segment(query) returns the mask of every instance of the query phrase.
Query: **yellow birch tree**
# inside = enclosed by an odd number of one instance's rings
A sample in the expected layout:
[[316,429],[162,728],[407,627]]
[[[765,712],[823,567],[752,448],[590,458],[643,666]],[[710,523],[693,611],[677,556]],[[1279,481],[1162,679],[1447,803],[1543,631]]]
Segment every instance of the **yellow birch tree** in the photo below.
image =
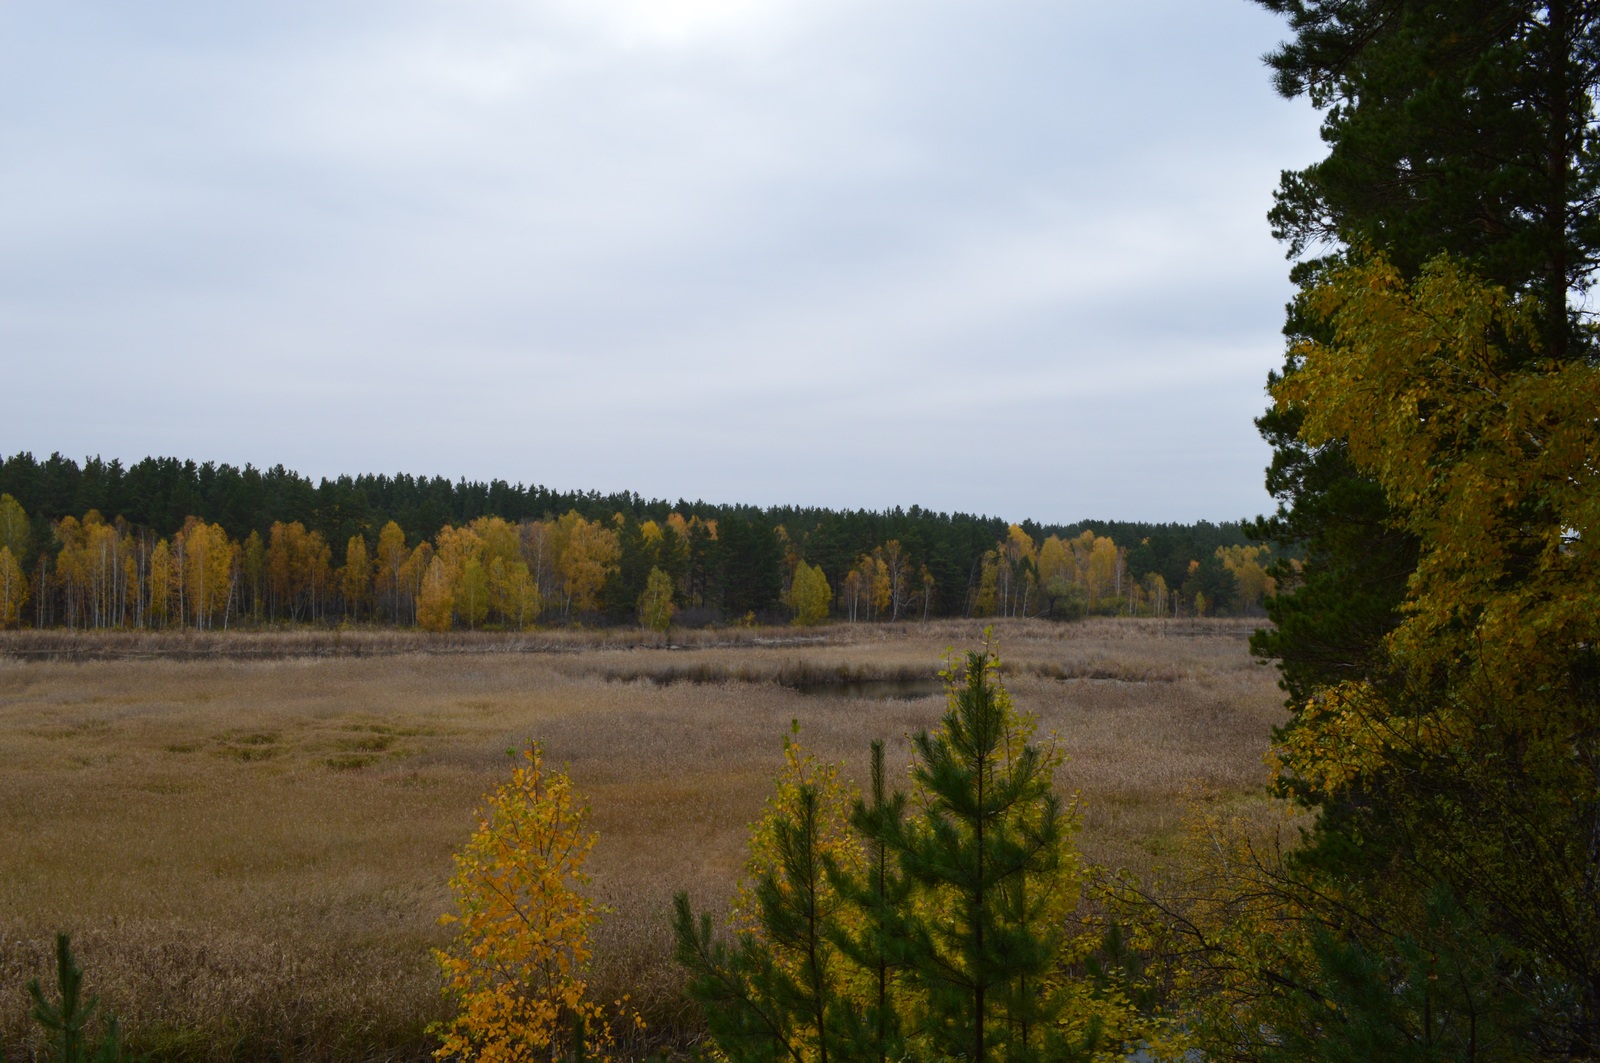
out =
[[0,545],[0,629],[12,627],[18,623],[22,608],[30,592],[21,568],[8,545]]
[[426,630],[441,632],[448,631],[452,626],[454,602],[454,587],[450,572],[444,562],[436,555],[428,560],[417,598],[417,624]]
[[797,564],[792,578],[788,603],[794,614],[793,624],[804,626],[816,625],[827,619],[833,592],[821,567],[813,567],[802,561]]
[[171,600],[174,582],[174,569],[170,546],[167,540],[163,539],[156,544],[151,553],[148,577],[148,609],[152,627],[166,627],[172,620]]
[[502,518],[490,516],[477,518],[468,526],[479,541],[478,555],[486,572],[491,568],[495,560],[501,560],[510,565],[521,560],[521,540],[520,529]]
[[883,574],[887,581],[888,603],[891,612],[890,620],[898,620],[901,612],[909,603],[912,593],[911,585],[912,576],[909,552],[898,540],[891,539],[875,551],[874,555],[883,565]]
[[648,574],[646,587],[639,598],[638,613],[641,625],[654,630],[664,632],[669,629],[676,608],[673,602],[674,586],[671,577],[659,568],[653,567]]
[[888,568],[880,556],[864,554],[859,557],[856,565],[847,573],[840,589],[839,602],[852,623],[860,620],[871,621],[877,618],[878,612],[889,604],[891,584]]
[[347,544],[346,562],[339,572],[341,588],[346,606],[355,620],[359,621],[362,606],[368,598],[372,584],[372,566],[369,560],[365,539],[359,535],[350,537]]
[[455,928],[455,940],[434,954],[446,981],[445,992],[458,1008],[455,1018],[431,1028],[441,1038],[437,1059],[469,1059],[484,1063],[530,1063],[558,1058],[574,1047],[570,1031],[581,1026],[587,1048],[607,1049],[614,1040],[605,1010],[589,999],[584,969],[590,957],[589,937],[604,909],[583,894],[589,880],[582,868],[598,836],[585,830],[587,812],[566,774],[545,768],[540,747],[530,742],[510,780],[489,796],[470,841],[455,857],[455,872],[449,883],[456,909],[440,921]]
[[465,622],[469,630],[476,629],[487,617],[490,599],[490,585],[488,576],[479,558],[473,557],[466,561],[455,582],[454,599],[455,609],[459,618]]
[[414,623],[420,623],[420,606],[423,588],[434,555],[432,545],[424,540],[409,555],[399,571],[398,576],[400,587],[402,609]]
[[509,563],[497,556],[489,565],[489,590],[491,607],[501,618],[503,623],[520,630],[531,624],[540,612],[541,598],[538,587],[527,564],[521,560]]
[[598,595],[608,575],[620,559],[620,546],[616,532],[600,522],[587,522],[574,511],[561,518],[559,523],[566,532],[566,543],[558,564],[564,583],[563,588],[572,610],[578,613],[592,612],[598,605]]
[[404,532],[397,523],[391,520],[384,525],[379,534],[377,546],[374,584],[377,601],[382,603],[390,622],[400,623],[402,618],[403,570],[408,558]]
[[[72,627],[84,622],[86,613],[87,555],[83,525],[75,517],[68,515],[55,524],[54,534],[61,547],[56,557],[56,577],[62,588],[65,625]],[[91,509],[84,520],[98,522],[99,514]]]
[[259,532],[253,529],[241,547],[241,577],[250,599],[250,611],[253,618],[259,621],[263,612],[263,602],[266,589],[266,545]]
[[183,561],[178,577],[182,583],[182,594],[187,620],[199,629],[213,627],[221,614],[224,618],[231,599],[237,548],[220,525],[209,524],[191,515],[176,537]]
[[1266,546],[1250,545],[1238,545],[1229,547],[1218,547],[1214,555],[1234,577],[1236,582],[1240,601],[1248,606],[1260,606],[1264,597],[1275,593],[1275,581],[1267,572],[1263,562],[1269,559],[1270,551]]
[[6,494],[0,494],[0,547],[9,548],[16,562],[20,564],[28,558],[32,539],[31,528],[26,512],[13,496]]

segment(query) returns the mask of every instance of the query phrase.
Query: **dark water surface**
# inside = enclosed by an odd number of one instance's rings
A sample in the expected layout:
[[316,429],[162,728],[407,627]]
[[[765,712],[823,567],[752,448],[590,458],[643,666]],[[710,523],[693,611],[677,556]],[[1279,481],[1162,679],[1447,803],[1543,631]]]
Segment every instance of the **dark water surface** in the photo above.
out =
[[872,700],[914,700],[943,694],[943,684],[938,678],[918,679],[863,680],[796,684],[790,688],[802,694]]

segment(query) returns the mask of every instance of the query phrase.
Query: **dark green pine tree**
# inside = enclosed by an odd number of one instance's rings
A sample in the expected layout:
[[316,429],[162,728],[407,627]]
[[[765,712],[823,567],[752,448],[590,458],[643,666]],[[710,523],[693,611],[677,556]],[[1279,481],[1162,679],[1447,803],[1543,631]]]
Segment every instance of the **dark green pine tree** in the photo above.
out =
[[859,875],[844,874],[831,862],[827,868],[829,879],[838,895],[862,914],[860,928],[854,932],[836,924],[829,937],[842,954],[868,976],[872,994],[863,1010],[845,1010],[838,1035],[852,1060],[885,1062],[905,1056],[905,1032],[898,1001],[908,957],[903,944],[911,914],[911,880],[901,873],[887,840],[903,831],[906,803],[903,793],[888,794],[885,779],[883,741],[874,741],[871,746],[871,803],[856,801],[850,824],[865,841],[865,864]]
[[625,621],[634,617],[639,599],[645,590],[649,574],[655,560],[655,551],[643,536],[640,522],[631,515],[624,513],[620,523],[613,525],[618,537],[619,553],[618,564],[608,575],[601,591],[601,597],[607,617],[613,621]]
[[738,618],[750,613],[761,614],[777,609],[782,589],[782,552],[773,528],[758,516],[731,515],[719,522],[715,552],[723,607],[729,616]]
[[[1326,157],[1303,170],[1284,173],[1269,220],[1298,263],[1291,274],[1304,293],[1317,285],[1326,266],[1352,255],[1381,252],[1410,276],[1440,253],[1448,253],[1499,285],[1540,296],[1546,311],[1542,354],[1559,358],[1593,357],[1591,334],[1569,305],[1569,295],[1584,291],[1600,250],[1600,178],[1594,163],[1600,140],[1592,106],[1600,74],[1600,1],[1533,3],[1522,0],[1254,0],[1288,19],[1293,37],[1266,58],[1281,95],[1308,98],[1322,110]],[[1392,527],[1382,490],[1350,468],[1340,443],[1310,449],[1298,440],[1299,414],[1270,409],[1256,424],[1275,451],[1266,484],[1279,503],[1276,515],[1255,523],[1254,535],[1278,542],[1304,559],[1295,590],[1268,603],[1273,626],[1252,641],[1257,654],[1278,660],[1293,706],[1323,686],[1350,679],[1381,680],[1381,648],[1416,563],[1416,543]],[[1282,373],[1297,371],[1292,345],[1322,329],[1295,302],[1284,328],[1292,349]]]
[[880,837],[912,884],[931,904],[906,918],[901,932],[904,961],[926,998],[925,1042],[935,1057],[979,1061],[1069,1060],[1090,1054],[1093,1046],[1064,1041],[1048,984],[1061,950],[1064,928],[1053,915],[1059,885],[1068,877],[1065,824],[1052,784],[1050,763],[1036,746],[1018,740],[1017,721],[997,677],[998,661],[987,651],[967,656],[965,676],[937,732],[916,735],[913,777],[925,797],[921,815],[866,824],[868,839]]
[[915,738],[920,811],[909,816],[907,797],[885,792],[882,743],[874,744],[871,801],[857,803],[850,818],[866,858],[848,873],[819,855],[821,835],[816,789],[802,785],[797,802],[777,824],[777,867],[757,885],[760,934],[743,934],[731,945],[715,936],[709,916],[695,918],[683,894],[675,898],[676,957],[690,974],[689,994],[705,1006],[710,1036],[722,1054],[737,1063],[879,1061],[919,1058],[1015,1063],[1090,1059],[1101,1039],[1095,1026],[1076,1040],[1063,1033],[1065,996],[1060,993],[1066,910],[1076,899],[1065,817],[1052,790],[1051,759],[1029,743],[1000,683],[996,658],[987,652],[970,654],[939,731]]
[[29,980],[27,990],[33,1002],[32,1016],[46,1031],[50,1038],[45,1059],[55,1063],[117,1063],[124,1058],[120,1030],[115,1016],[108,1016],[103,1034],[97,1042],[91,1042],[86,1032],[98,1007],[98,997],[84,1001],[82,992],[83,972],[77,965],[71,950],[69,935],[60,932],[56,936],[57,981],[58,1003],[47,999],[38,979]]
[[[1298,262],[1291,273],[1303,296],[1290,305],[1285,331],[1291,348],[1280,377],[1299,371],[1293,344],[1303,339],[1328,339],[1325,323],[1306,313],[1304,298],[1339,263],[1381,253],[1411,279],[1433,258],[1446,253],[1492,283],[1538,299],[1544,311],[1539,344],[1503,342],[1514,370],[1535,358],[1595,359],[1594,333],[1574,308],[1600,256],[1600,195],[1594,101],[1600,81],[1600,2],[1493,0],[1255,0],[1288,20],[1293,37],[1267,58],[1281,95],[1309,98],[1323,113],[1324,159],[1283,177],[1270,221]],[[1492,1059],[1533,1057],[1512,998],[1532,985],[1547,1016],[1559,1017],[1572,986],[1539,973],[1495,936],[1508,906],[1450,887],[1440,869],[1418,859],[1418,840],[1435,828],[1429,794],[1447,792],[1458,783],[1423,757],[1319,806],[1316,826],[1288,861],[1288,871],[1315,898],[1306,911],[1316,965],[1291,992],[1264,978],[1259,1026],[1274,1031],[1282,1059]],[[1394,527],[1382,489],[1353,469],[1339,440],[1313,449],[1299,441],[1300,414],[1273,409],[1256,423],[1275,451],[1266,482],[1280,507],[1253,530],[1302,554],[1298,586],[1267,604],[1274,627],[1252,639],[1254,652],[1278,660],[1292,709],[1342,680],[1368,680],[1401,697],[1407,678],[1387,674],[1383,638],[1396,626],[1418,545]],[[1382,910],[1354,912],[1327,899],[1383,895]],[[1474,919],[1437,917],[1457,896],[1479,905]],[[1486,813],[1481,829],[1519,829]],[[1592,1043],[1592,1029],[1569,1041]]]
[[1508,990],[1504,975],[1515,951],[1508,941],[1485,929],[1480,920],[1461,908],[1446,889],[1436,889],[1424,899],[1424,917],[1415,930],[1386,940],[1367,926],[1362,933],[1317,927],[1311,935],[1314,972],[1259,1015],[1275,1033],[1261,1051],[1261,1063],[1363,1063],[1379,1059],[1396,1063],[1520,1060],[1540,1057],[1527,1033],[1539,1026],[1533,999]]
[[715,938],[708,914],[695,922],[686,894],[675,895],[675,956],[690,974],[689,994],[706,1006],[709,1032],[725,1056],[734,1063],[764,1063],[786,1059],[801,1063],[857,1058],[840,1052],[840,1035],[847,1025],[838,991],[837,955],[831,940],[836,933],[837,901],[826,887],[826,870],[819,851],[821,824],[816,789],[801,785],[796,809],[776,823],[778,867],[761,878],[755,889],[762,935],[743,934],[733,948]]

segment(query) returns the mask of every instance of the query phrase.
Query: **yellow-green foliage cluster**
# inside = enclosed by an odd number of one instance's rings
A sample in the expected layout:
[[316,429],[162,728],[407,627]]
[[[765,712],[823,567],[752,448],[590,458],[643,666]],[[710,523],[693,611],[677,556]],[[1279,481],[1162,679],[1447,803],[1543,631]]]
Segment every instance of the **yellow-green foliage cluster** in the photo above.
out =
[[833,594],[822,568],[808,565],[802,560],[796,565],[786,597],[788,603],[794,614],[795,625],[809,626],[820,623],[827,619]]
[[1595,1030],[1594,957],[1600,954],[1600,893],[1593,870],[1600,773],[1595,772],[1595,649],[1600,640],[1600,422],[1600,366],[1542,354],[1537,301],[1485,283],[1446,257],[1431,262],[1411,281],[1381,257],[1331,269],[1303,306],[1326,326],[1323,338],[1296,347],[1296,367],[1273,388],[1280,407],[1302,416],[1305,444],[1341,447],[1352,466],[1382,486],[1394,523],[1416,541],[1417,561],[1398,620],[1365,678],[1331,683],[1301,704],[1274,748],[1282,787],[1318,818],[1288,853],[1244,843],[1245,831],[1216,814],[1198,819],[1177,885],[1162,906],[1174,987],[1208,1056],[1227,1058],[1358,1058],[1363,1046],[1409,1041],[1441,1059],[1589,1058]]
[[[860,798],[859,789],[841,777],[841,765],[822,763],[800,743],[798,721],[791,721],[790,733],[783,740],[784,764],[777,777],[762,818],[751,826],[748,853],[730,914],[729,925],[737,932],[760,933],[760,914],[754,887],[766,876],[780,874],[782,863],[778,839],[779,825],[791,819],[804,787],[816,792],[820,825],[817,851],[843,871],[858,872],[864,860],[864,850],[849,824],[851,808]],[[825,885],[830,909],[834,891]]]
[[1382,259],[1339,273],[1311,296],[1311,307],[1334,327],[1333,342],[1302,345],[1303,368],[1276,388],[1278,400],[1305,411],[1304,437],[1314,444],[1344,438],[1353,462],[1381,482],[1398,521],[1422,544],[1402,623],[1388,640],[1393,662],[1420,687],[1450,682],[1456,696],[1428,698],[1426,712],[1364,684],[1343,684],[1302,710],[1303,721],[1284,748],[1286,767],[1332,793],[1401,755],[1433,755],[1478,744],[1487,731],[1516,733],[1554,759],[1566,759],[1572,720],[1551,719],[1571,681],[1571,661],[1600,638],[1600,561],[1591,545],[1600,530],[1600,367],[1585,361],[1558,362],[1538,356],[1537,305],[1480,282],[1446,258],[1433,262],[1410,286]]
[[589,935],[602,911],[581,889],[589,880],[582,868],[597,836],[584,830],[586,808],[579,802],[565,773],[545,769],[538,744],[529,744],[510,780],[490,795],[471,839],[455,858],[456,870],[449,883],[457,909],[440,920],[458,928],[454,942],[434,953],[446,981],[445,992],[458,1004],[458,1015],[434,1030],[442,1039],[437,1058],[468,1058],[487,1063],[511,1063],[550,1058],[554,1049],[579,1037],[603,1052],[614,1040],[605,1010],[589,998],[583,971],[590,957]]

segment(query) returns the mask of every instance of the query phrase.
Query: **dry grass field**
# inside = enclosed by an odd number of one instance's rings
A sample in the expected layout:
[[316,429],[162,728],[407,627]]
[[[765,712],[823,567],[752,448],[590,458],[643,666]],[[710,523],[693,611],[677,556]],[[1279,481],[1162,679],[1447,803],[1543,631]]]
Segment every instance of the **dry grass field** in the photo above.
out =
[[[735,884],[748,824],[759,816],[790,719],[801,721],[803,743],[860,777],[871,739],[888,739],[891,761],[905,762],[907,735],[937,721],[944,697],[881,699],[791,689],[816,680],[932,679],[945,648],[978,648],[980,624],[950,622],[925,625],[831,627],[805,637],[780,629],[657,636],[634,633],[459,637],[309,634],[86,638],[49,633],[0,637],[0,1046],[11,1061],[32,1059],[39,1045],[26,1020],[24,981],[43,974],[55,929],[70,929],[89,980],[143,1048],[166,1058],[423,1059],[430,1048],[423,1028],[442,1011],[428,948],[439,941],[452,853],[471,832],[473,807],[510,771],[506,750],[536,738],[589,801],[600,839],[591,860],[595,892],[614,909],[599,936],[594,980],[608,996],[630,993],[666,1043],[692,1029],[669,957],[668,909],[673,891],[687,888],[699,908],[721,907]],[[1187,787],[1200,782],[1221,801],[1256,801],[1267,776],[1262,757],[1281,711],[1274,673],[1248,658],[1245,622],[1099,621],[1076,624],[1002,623],[996,628],[1014,699],[1059,738],[1070,759],[1058,785],[1081,796],[1081,847],[1096,864],[1147,871],[1172,847]]]

